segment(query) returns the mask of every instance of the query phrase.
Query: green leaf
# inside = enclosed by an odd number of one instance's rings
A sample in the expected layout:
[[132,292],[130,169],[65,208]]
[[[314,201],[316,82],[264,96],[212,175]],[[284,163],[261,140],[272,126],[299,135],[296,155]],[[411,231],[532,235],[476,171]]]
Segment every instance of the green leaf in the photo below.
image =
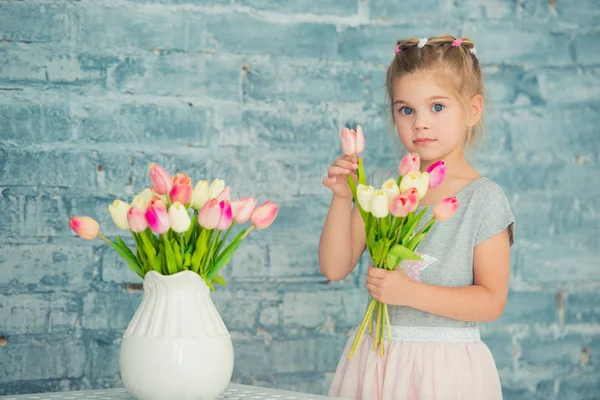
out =
[[196,229],[196,226],[199,225],[197,217],[198,215],[198,211],[194,209],[194,214],[190,226],[184,235],[184,240],[185,246],[189,245],[192,239]]
[[227,284],[227,283],[224,278],[217,274],[215,274],[211,279],[211,283],[215,285],[219,285],[226,286]]
[[390,254],[395,257],[400,258],[403,260],[413,260],[417,261],[423,259],[417,255],[411,250],[401,245],[397,244],[396,244],[389,249],[389,254]]
[[380,223],[381,235],[380,237],[384,238],[388,237],[388,232],[390,228],[390,222],[388,218],[381,218],[379,219]]
[[196,247],[192,256],[191,261],[191,267],[194,272],[199,272],[200,270],[201,262],[205,255],[207,251],[208,230],[202,229],[196,243]]
[[191,256],[189,253],[185,253],[182,267],[183,267],[184,270],[190,270],[191,268]]
[[358,177],[358,183],[361,184],[366,185],[366,178],[367,178],[365,173],[363,160],[362,159],[361,157],[358,157],[358,169],[357,173]]
[[175,239],[171,240],[171,244],[175,260],[176,266],[177,271],[181,271],[183,270],[182,266],[183,262],[180,245],[179,245]]
[[175,258],[172,246],[168,238],[164,234],[163,239],[164,246],[165,252],[165,258],[168,274],[170,275],[174,274],[178,272]]
[[376,241],[372,249],[372,255],[373,261],[375,265],[379,265],[383,257],[384,247],[385,245],[383,240],[379,240],[377,241]]
[[219,269],[228,263],[230,259],[233,254],[237,249],[242,241],[243,241],[242,237],[247,229],[242,229],[236,236],[232,241],[220,254],[216,256],[214,265],[207,275],[210,278],[219,271]]
[[[146,255],[151,268],[157,272],[162,273],[161,268],[162,264],[160,258],[157,253],[155,246],[152,243],[151,239],[146,231],[140,234],[140,237],[145,255]],[[150,236],[154,237],[154,235],[150,232]]]
[[419,234],[415,235],[409,242],[406,247],[412,251],[415,249],[425,236],[424,232]]
[[401,233],[401,238],[404,246],[412,236],[415,228],[418,224],[428,207],[425,207],[419,214],[411,216],[410,219],[404,226]]
[[120,256],[127,262],[129,267],[139,276],[143,278],[145,274],[144,273],[142,268],[137,261],[130,249],[125,246],[126,250],[121,247],[121,245],[116,242],[110,241],[111,245]]

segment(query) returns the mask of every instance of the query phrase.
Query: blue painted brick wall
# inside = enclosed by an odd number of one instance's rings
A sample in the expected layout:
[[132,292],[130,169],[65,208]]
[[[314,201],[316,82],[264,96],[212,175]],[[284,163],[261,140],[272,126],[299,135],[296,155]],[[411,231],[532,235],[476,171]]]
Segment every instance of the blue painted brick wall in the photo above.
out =
[[487,94],[487,145],[472,156],[482,173],[502,183],[518,219],[518,240],[513,252],[511,291],[506,311],[498,321],[483,326],[484,335],[498,363],[507,399],[600,399],[600,346],[599,183],[600,117],[600,4],[595,0],[574,1],[514,0],[417,1],[371,0],[270,1],[266,0],[117,0],[108,2],[31,0],[0,3],[0,394],[120,386],[118,356],[121,336],[140,301],[139,280],[108,247],[76,239],[66,224],[70,215],[98,216],[107,234],[116,234],[105,208],[116,197],[129,199],[147,183],[147,164],[155,160],[171,170],[187,170],[195,179],[224,177],[239,194],[255,194],[282,204],[277,224],[246,242],[225,272],[230,284],[213,297],[234,337],[236,356],[234,381],[318,393],[326,392],[349,331],[361,320],[366,295],[361,267],[347,281],[328,284],[317,270],[317,242],[330,194],[319,185],[325,168],[339,152],[337,136],[341,125],[363,123],[368,137],[368,166],[394,164],[384,106],[383,76],[397,37],[434,35],[446,32],[475,39],[484,68]]

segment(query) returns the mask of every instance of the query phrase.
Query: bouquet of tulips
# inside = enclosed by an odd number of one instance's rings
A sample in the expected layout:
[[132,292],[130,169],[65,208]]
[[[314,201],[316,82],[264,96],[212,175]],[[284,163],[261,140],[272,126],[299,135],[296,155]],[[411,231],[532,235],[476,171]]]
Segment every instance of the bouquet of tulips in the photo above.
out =
[[[113,242],[101,234],[98,222],[90,217],[71,217],[69,226],[83,239],[92,240],[98,237],[108,243],[124,259],[132,270],[142,278],[152,270],[164,275],[171,275],[186,270],[197,272],[214,292],[214,284],[226,285],[225,280],[217,272],[226,265],[243,240],[254,228],[265,229],[274,221],[279,207],[269,200],[256,208],[257,200],[251,197],[230,201],[231,195],[230,188],[220,179],[216,179],[210,184],[205,180],[200,180],[193,188],[191,179],[184,172],[171,177],[167,171],[153,162],[148,170],[152,188],[146,188],[129,203],[117,199],[108,207],[111,217],[118,228],[130,231],[135,242],[135,250],[131,250],[119,236]],[[250,227],[240,229],[228,244],[227,240],[235,226],[245,224],[248,220],[252,221]]]
[[[404,260],[422,260],[414,251],[437,221],[443,221],[449,219],[459,207],[456,197],[449,197],[435,205],[432,218],[416,231],[421,220],[427,210],[428,206],[417,212],[420,201],[425,195],[428,189],[439,187],[447,171],[443,159],[433,164],[424,172],[420,172],[420,157],[415,153],[405,155],[398,165],[399,179],[389,179],[378,189],[366,185],[363,159],[358,156],[364,151],[365,141],[362,129],[359,125],[356,130],[342,129],[342,148],[345,155],[358,157],[357,183],[349,174],[348,180],[356,206],[359,210],[364,222],[367,248],[375,267],[394,271]],[[387,330],[389,339],[391,334],[387,305],[372,299],[368,307],[357,333],[349,354],[349,359],[353,356],[366,327],[371,334],[375,323],[374,351],[380,350],[382,356],[384,353],[384,340]]]

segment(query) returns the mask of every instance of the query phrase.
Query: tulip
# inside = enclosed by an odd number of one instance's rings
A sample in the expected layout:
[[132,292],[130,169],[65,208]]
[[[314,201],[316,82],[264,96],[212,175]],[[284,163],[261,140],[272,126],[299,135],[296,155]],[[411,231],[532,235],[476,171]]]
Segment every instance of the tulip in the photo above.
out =
[[157,200],[153,205],[149,205],[145,213],[145,217],[149,227],[154,233],[159,234],[163,234],[167,232],[170,227],[169,216],[167,211],[164,205],[161,200]]
[[136,195],[131,203],[131,207],[133,207],[137,209],[145,211],[147,207],[148,203],[148,202],[144,200],[141,196],[142,195]]
[[209,198],[212,199],[218,197],[224,189],[225,188],[225,184],[223,180],[221,179],[216,179],[210,184],[209,189]]
[[99,234],[99,225],[97,221],[92,218],[87,216],[81,217],[70,217],[69,225],[76,234],[83,239],[88,240],[92,240],[96,238]]
[[365,143],[364,134],[361,126],[358,124],[356,131],[345,128],[342,129],[342,149],[345,155],[352,156],[361,154],[365,148]]
[[459,202],[455,196],[449,197],[443,200],[435,206],[433,212],[434,218],[438,221],[442,222],[448,220],[455,213],[459,206]]
[[175,201],[169,208],[168,213],[170,225],[172,230],[178,233],[182,233],[186,232],[189,228],[191,223],[191,219],[188,211],[184,205],[178,201]]
[[261,205],[254,210],[251,215],[251,219],[252,223],[256,228],[260,229],[264,229],[270,226],[276,217],[278,210],[278,206],[270,201],[267,201]]
[[192,197],[190,207],[199,211],[209,199],[209,185],[206,180],[202,180],[197,182],[192,192]]
[[170,191],[170,198],[172,202],[178,201],[183,205],[189,204],[192,198],[192,184],[191,180],[187,174],[181,173],[182,174],[177,174],[173,177],[173,181],[172,188]]
[[401,195],[405,197],[409,200],[410,204],[409,212],[414,212],[417,208],[419,204],[419,194],[417,189],[413,187],[412,187],[401,193]]
[[357,187],[356,192],[359,204],[362,209],[366,212],[370,212],[371,210],[370,205],[372,200],[375,193],[375,189],[371,186],[367,186],[360,183]]
[[111,216],[116,226],[120,229],[129,229],[127,218],[127,212],[129,211],[130,205],[120,200],[115,200],[108,208]]
[[404,217],[408,215],[411,211],[412,206],[413,206],[411,201],[408,197],[403,195],[400,195],[391,200],[389,207],[391,214],[396,217]]
[[416,153],[409,153],[404,156],[401,160],[399,164],[398,171],[400,176],[402,177],[406,176],[409,172],[418,172],[420,168],[420,156]]
[[221,215],[221,210],[219,202],[217,199],[211,199],[207,201],[199,212],[198,217],[198,221],[201,226],[206,229],[215,229],[219,222]]
[[389,204],[388,199],[386,193],[382,190],[376,190],[374,194],[373,198],[370,204],[370,210],[371,214],[377,218],[386,218],[389,214]]
[[412,187],[416,188],[419,194],[419,198],[422,199],[426,194],[429,182],[429,174],[426,172],[422,172],[418,173],[414,172],[410,172],[404,176],[401,182],[400,187],[400,191],[403,192],[411,188]]
[[242,224],[248,221],[257,203],[257,200],[249,196],[238,200],[231,202],[232,214],[234,221],[238,224]]
[[158,194],[154,192],[151,189],[147,188],[140,192],[139,194],[140,198],[147,203],[156,195]]
[[219,201],[220,213],[220,218],[218,223],[215,229],[221,230],[225,230],[229,228],[233,222],[231,205],[229,201]]
[[230,201],[231,197],[230,187],[228,186],[226,186],[216,198],[220,201]]
[[128,211],[127,218],[130,230],[134,232],[139,233],[144,231],[148,228],[148,224],[146,220],[145,213],[146,209],[140,209],[132,206]]
[[427,173],[429,173],[429,188],[436,188],[440,185],[444,178],[446,173],[446,166],[444,160],[440,160],[433,164],[427,169]]
[[388,201],[390,201],[394,198],[400,194],[400,191],[395,179],[389,179],[382,185],[382,189],[386,194],[388,198]]
[[160,207],[166,210],[166,206],[164,201],[158,196],[155,196],[148,202],[147,207],[155,206]]
[[155,163],[151,163],[149,170],[149,174],[152,188],[157,194],[164,195],[170,192],[172,186],[172,182],[171,177],[167,171],[162,167]]

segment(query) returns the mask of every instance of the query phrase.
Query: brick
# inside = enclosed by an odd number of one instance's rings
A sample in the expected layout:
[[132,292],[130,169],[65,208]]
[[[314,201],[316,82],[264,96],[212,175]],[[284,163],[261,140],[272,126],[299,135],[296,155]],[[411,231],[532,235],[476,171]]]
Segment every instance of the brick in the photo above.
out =
[[[20,198],[12,188],[4,188],[0,187],[0,206],[3,211],[0,215],[0,229],[3,233],[4,238],[21,236],[21,228],[22,214],[20,204]],[[5,153],[0,146],[0,177],[4,166],[3,161]]]
[[0,285],[26,285],[35,284],[48,289],[67,287],[74,289],[83,287],[91,276],[93,261],[92,247],[82,246],[72,246],[64,243],[56,244],[27,245],[27,244],[6,246],[0,255],[0,268],[3,272],[0,276]]
[[111,340],[110,338],[92,337],[84,338],[86,347],[85,375],[92,381],[98,380],[98,378],[115,376],[120,378],[120,366],[119,362],[121,339]]
[[522,353],[520,357],[522,361],[532,365],[546,366],[551,364],[563,367],[574,367],[579,365],[581,361],[581,354],[584,346],[580,335],[569,335],[568,336],[559,338],[546,338],[537,336],[527,338],[521,341]]
[[211,54],[205,54],[199,55],[183,53],[175,53],[162,55],[126,57],[118,62],[110,65],[107,72],[107,85],[110,90],[131,94],[142,94],[166,96],[194,96],[199,93],[216,99],[227,100],[236,100],[239,96],[239,80],[242,64],[239,59],[226,56]]
[[511,335],[504,332],[485,333],[485,330],[482,334],[482,340],[489,348],[493,356],[498,369],[512,369],[514,365],[516,354],[517,356],[519,350],[513,343],[513,339]]
[[[489,21],[510,19],[515,16],[518,7],[523,6],[519,3],[513,3],[500,0],[467,0],[462,2],[455,4],[451,12],[455,16],[465,20]],[[471,33],[466,29],[462,36],[470,37]],[[528,5],[534,2],[527,2]]]
[[568,324],[593,323],[595,324],[600,323],[600,294],[593,292],[576,292],[567,294],[565,306],[565,322]]
[[[37,42],[44,43],[55,42],[68,43],[73,39],[77,24],[76,8],[72,5],[66,4],[57,4],[33,2],[2,2],[0,5],[0,15],[4,16],[0,38],[13,42]],[[25,23],[32,20],[35,17],[35,23]]]
[[[229,276],[235,279],[269,277],[270,273],[269,267],[267,246],[262,243],[252,242],[249,240],[245,240],[240,246],[233,256],[229,264],[222,268],[229,270]],[[232,239],[234,237],[232,233],[231,235]],[[227,243],[230,243],[230,238]]]
[[270,373],[273,369],[267,350],[267,345],[263,339],[256,337],[236,339],[234,336],[233,340],[234,354],[234,364],[233,379],[239,379],[240,376],[246,376],[250,373],[253,376],[260,374]]
[[342,329],[358,325],[362,319],[368,303],[368,299],[366,291],[356,289],[352,290],[335,290],[286,293],[283,298],[283,324],[287,327],[294,328],[298,327],[303,328],[319,328],[326,324],[331,318],[335,323],[335,328]]
[[550,324],[556,322],[558,317],[558,309],[557,294],[550,292],[523,292],[509,291],[508,298],[504,311],[498,320],[489,325],[501,327],[510,324],[519,324],[526,320],[528,324],[536,323],[541,324]]
[[72,338],[68,336],[47,336],[40,340],[11,340],[11,344],[0,349],[0,371],[4,371],[0,376],[0,383],[23,380],[61,379],[76,378],[82,377],[85,360],[85,346],[81,340]]
[[[478,58],[483,64],[534,65],[567,65],[572,64],[569,48],[570,42],[569,35],[564,33],[554,33],[549,30],[547,23],[534,24],[530,23],[524,26],[520,23],[515,24],[511,27],[507,27],[507,22],[493,22],[492,21],[468,22],[464,27],[464,34],[474,41],[478,50]],[[514,43],[523,43],[523,46],[515,46]],[[510,30],[510,34],[506,35],[507,29]]]
[[270,57],[254,57],[248,60],[248,70],[242,81],[242,92],[245,100],[270,101],[276,101],[284,98],[290,102],[313,102],[336,101],[343,98],[345,102],[362,101],[365,93],[374,86],[380,87],[384,80],[370,78],[378,75],[377,71],[363,70],[355,64],[335,64],[325,61],[313,61],[309,63],[293,61],[274,60]]
[[596,26],[600,21],[600,12],[598,9],[596,0],[581,0],[575,4],[568,2],[556,2],[553,8],[558,16],[557,21],[562,24],[566,23],[574,23],[580,26],[586,26],[591,27]]
[[[569,69],[567,70],[554,70],[540,71],[537,75],[537,79],[539,83],[541,97],[548,105],[586,105],[597,100],[597,92],[593,89],[598,86],[600,82],[600,75],[599,71],[595,69],[586,70],[576,69],[578,70]],[[562,93],[558,97],[556,93]],[[564,88],[569,88],[569,90],[564,90]]]
[[574,43],[575,60],[578,64],[589,65],[597,65],[600,61],[600,57],[597,52],[593,50],[600,39],[600,34],[596,33],[589,33],[587,34],[583,34],[575,38]]
[[536,105],[542,103],[539,80],[535,76],[516,67],[501,67],[493,66],[487,67],[485,65],[482,71],[485,87],[486,103],[490,106],[512,104],[519,102]]
[[566,378],[560,382],[558,398],[563,399],[584,400],[591,400],[596,398],[600,392],[600,382],[598,379],[598,375],[597,371],[592,371],[594,372],[584,374],[580,373]]
[[80,57],[70,52],[65,52],[60,48],[54,48],[39,44],[31,45],[21,45],[7,44],[0,47],[0,53],[3,59],[3,66],[0,72],[0,83],[12,83],[25,86],[35,84],[69,84],[101,87],[105,86],[106,70],[102,68],[92,68],[82,63]]
[[267,0],[238,0],[234,3],[258,10],[270,11],[283,14],[289,14],[300,13],[313,14],[317,12],[322,15],[349,16],[357,14],[358,10],[358,2],[355,0],[340,0],[342,1],[328,0],[322,1],[308,0],[293,2],[282,0],[271,1]]
[[[566,108],[567,107],[537,107],[525,109],[517,108],[503,111],[501,117],[508,126],[510,133],[510,140],[514,149],[533,149],[550,152],[560,149],[562,153],[577,154],[581,152],[586,152],[594,148],[598,149],[598,145],[594,140],[596,132],[596,120],[599,109],[593,106]],[[548,118],[552,113],[560,113],[561,118]],[[550,132],[561,132],[555,135]],[[577,129],[572,128],[576,125]],[[547,139],[551,136],[551,140]]]
[[[102,281],[120,284],[131,283],[142,283],[143,281],[135,272],[130,269],[126,261],[111,247],[104,245],[101,251],[102,257]],[[126,235],[120,235],[126,242],[131,250],[135,253],[135,245],[128,239]],[[114,240],[115,236],[111,236],[110,239]]]
[[60,142],[68,141],[70,137],[69,118],[69,104],[63,100],[66,94],[60,92],[38,93],[34,98],[29,91],[27,95],[21,92],[14,92],[0,97],[0,123],[3,127],[2,134],[3,139],[10,140],[17,140],[27,143]]
[[49,310],[49,300],[50,296],[46,294],[24,294],[20,295],[14,295],[8,296],[0,295],[0,312],[2,323],[2,328],[3,335],[10,335],[30,333],[38,333],[45,332],[47,328],[47,321]]
[[141,303],[142,293],[137,293],[115,292],[111,293],[91,292],[83,296],[83,317],[81,323],[82,328],[90,330],[114,330],[124,332],[135,313]]
[[369,11],[371,19],[381,19],[392,22],[420,19],[428,20],[439,16],[445,9],[444,1],[439,0],[428,0],[417,2],[411,2],[410,14],[407,13],[405,7],[400,7],[397,3],[392,0],[372,0],[369,4]]
[[285,244],[274,244],[269,246],[269,263],[273,275],[280,276],[310,276],[323,277],[319,270],[318,259],[318,240],[296,240],[293,246]]
[[120,102],[111,97],[103,99],[97,97],[79,98],[78,108],[74,122],[78,124],[78,140],[112,143],[118,146],[122,144],[134,144],[138,146],[149,142],[155,145],[162,143],[166,145],[207,146],[212,142],[206,128],[207,118],[207,110],[195,107],[191,101],[170,98],[153,101],[149,101],[144,98],[130,99]]
[[243,290],[236,290],[232,287],[230,290],[229,284],[227,288],[217,287],[215,292],[211,293],[212,300],[214,304],[229,330],[249,331],[255,328],[261,308],[261,302],[267,300],[274,295],[258,292],[251,292]]
[[347,340],[342,334],[329,337],[307,338],[292,340],[275,340],[268,349],[268,356],[272,366],[271,369],[280,373],[294,373],[318,371],[330,371],[334,370],[338,363]]

